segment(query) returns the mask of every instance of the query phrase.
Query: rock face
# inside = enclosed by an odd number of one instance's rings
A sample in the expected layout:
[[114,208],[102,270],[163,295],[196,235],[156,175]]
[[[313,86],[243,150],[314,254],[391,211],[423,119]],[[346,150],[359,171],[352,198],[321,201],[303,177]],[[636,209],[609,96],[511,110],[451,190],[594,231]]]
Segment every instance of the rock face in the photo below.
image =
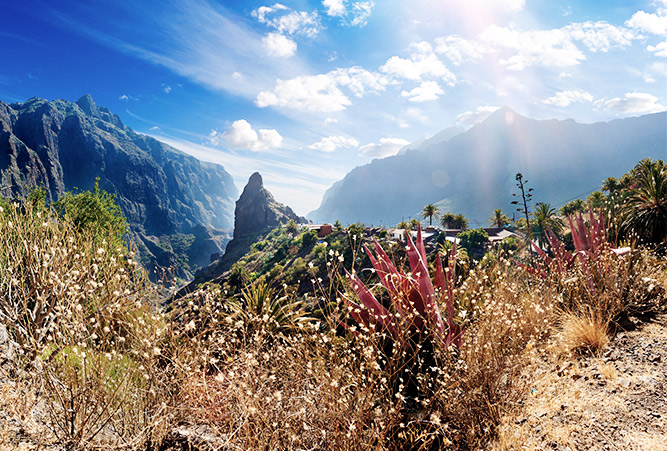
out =
[[454,136],[439,135],[416,146],[410,145],[404,154],[374,160],[369,164],[355,168],[326,192],[319,208],[307,216],[315,222],[332,222],[337,219],[345,223],[361,221],[367,224],[391,226],[402,220],[420,216],[423,205],[438,202],[441,212],[463,213],[469,219],[471,228],[483,226],[494,209],[501,208],[512,215],[512,193],[517,193],[515,174],[522,173],[534,190],[534,200],[548,202],[557,208],[568,201],[598,188],[606,177],[622,175],[645,157],[665,159],[667,155],[667,112],[592,124],[579,124],[572,120],[536,120],[523,117],[509,108],[503,107],[467,131]]
[[306,222],[306,220],[297,216],[290,207],[276,202],[272,195],[263,185],[263,181],[261,176],[258,172],[254,172],[251,176],[240,197],[236,203],[234,227],[234,240],[249,235],[256,235],[273,228],[282,223],[286,223],[290,220],[294,220],[298,222]]
[[227,245],[224,255],[208,267],[199,272],[192,283],[185,287],[180,294],[191,291],[199,284],[217,279],[230,269],[235,262],[249,251],[252,244],[256,242],[272,229],[291,220],[301,223],[308,223],[307,218],[297,216],[291,208],[276,201],[271,193],[264,187],[261,175],[255,171],[251,176],[240,197],[236,203],[234,237]]
[[[171,237],[181,234],[196,235],[194,242],[203,249],[221,252],[232,225],[233,200],[238,194],[232,178],[222,166],[201,161],[152,138],[138,134],[123,124],[118,116],[103,107],[98,107],[88,94],[74,103],[62,100],[48,101],[34,97],[24,103],[8,104],[0,103],[0,197],[22,197],[37,185],[44,188],[50,201],[56,200],[67,191],[92,190],[96,176],[101,189],[114,194],[130,225],[144,263],[151,269],[154,265],[169,266],[176,260]],[[186,262],[181,277],[188,277]],[[207,262],[210,254],[199,259]]]

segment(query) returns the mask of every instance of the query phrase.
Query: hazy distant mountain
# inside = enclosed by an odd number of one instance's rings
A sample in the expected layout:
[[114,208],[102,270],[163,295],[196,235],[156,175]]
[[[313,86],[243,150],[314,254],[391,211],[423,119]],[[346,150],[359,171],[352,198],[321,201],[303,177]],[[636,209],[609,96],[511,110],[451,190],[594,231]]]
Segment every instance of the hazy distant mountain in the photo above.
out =
[[25,195],[32,187],[40,186],[46,189],[50,200],[56,200],[67,191],[92,189],[96,177],[100,178],[100,188],[117,195],[117,200],[137,239],[145,261],[168,267],[174,260],[171,238],[177,234],[190,234],[185,241],[191,248],[180,250],[187,253],[192,266],[203,266],[209,263],[210,254],[222,251],[233,226],[234,202],[238,194],[232,178],[220,165],[202,162],[150,137],[138,134],[122,124],[120,118],[103,107],[98,107],[90,96],[85,95],[75,103],[61,100],[48,101],[34,97],[24,103],[8,104],[0,102],[0,196],[7,197]]
[[505,106],[467,131],[445,140],[429,139],[416,149],[388,158],[374,160],[369,164],[355,168],[326,192],[319,208],[307,216],[316,222],[341,220],[344,224],[359,221],[369,224],[393,225],[402,219],[417,216],[426,203],[440,203],[442,211],[466,214],[473,226],[484,225],[493,209],[501,208],[511,217],[514,210],[510,204],[515,188],[515,174],[521,172],[534,190],[534,201],[546,201],[557,207],[573,197],[584,196],[598,187],[603,179],[609,176],[621,176],[639,160],[647,157],[667,159],[667,112],[592,124],[579,124],[572,120],[535,120],[523,117]]
[[461,127],[449,127],[439,132],[435,135],[429,138],[424,138],[406,145],[399,150],[398,154],[403,154],[410,150],[419,150],[424,148],[428,148],[430,145],[440,143],[446,141],[459,134],[465,131],[465,129]]

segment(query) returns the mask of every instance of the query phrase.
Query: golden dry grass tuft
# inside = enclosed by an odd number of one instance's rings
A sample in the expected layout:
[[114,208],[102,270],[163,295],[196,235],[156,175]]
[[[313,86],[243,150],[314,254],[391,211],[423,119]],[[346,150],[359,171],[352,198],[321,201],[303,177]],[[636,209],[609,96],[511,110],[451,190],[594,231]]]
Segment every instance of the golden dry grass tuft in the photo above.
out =
[[562,346],[564,352],[582,353],[586,352],[597,353],[604,349],[610,342],[610,319],[589,311],[582,312],[570,312],[562,314],[560,330],[560,337]]

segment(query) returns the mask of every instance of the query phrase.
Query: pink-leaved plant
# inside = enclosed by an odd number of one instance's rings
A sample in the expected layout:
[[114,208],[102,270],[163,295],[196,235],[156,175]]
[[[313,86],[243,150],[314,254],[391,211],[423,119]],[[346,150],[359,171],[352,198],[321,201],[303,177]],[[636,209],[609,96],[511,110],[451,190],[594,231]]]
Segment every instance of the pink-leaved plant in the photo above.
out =
[[586,282],[590,290],[594,290],[593,278],[591,274],[591,262],[598,261],[607,261],[600,258],[605,255],[620,256],[629,253],[631,249],[627,247],[619,248],[614,248],[608,240],[602,213],[598,220],[590,209],[588,226],[585,222],[582,213],[568,217],[575,249],[574,254],[567,251],[561,241],[551,230],[547,230],[547,239],[551,248],[553,256],[551,257],[531,240],[531,247],[537,254],[539,258],[534,267],[516,261],[519,266],[531,274],[546,279],[551,273],[563,277],[572,267],[577,259],[586,277]]
[[[364,245],[364,248],[381,283],[387,290],[390,300],[389,309],[382,305],[360,279],[356,273],[347,273],[358,301],[353,300],[344,293],[342,297],[352,318],[361,326],[361,330],[345,326],[358,336],[361,331],[384,331],[393,339],[411,348],[414,335],[421,339],[431,333],[446,349],[452,344],[460,348],[463,337],[463,328],[454,322],[454,292],[456,257],[456,245],[451,249],[447,268],[443,269],[441,258],[437,255],[434,282],[431,278],[428,269],[426,253],[419,226],[415,244],[407,232],[407,251],[411,272],[407,273],[401,268],[397,268],[377,241],[374,241],[375,255]],[[442,316],[439,305],[440,298],[444,300],[446,311],[446,325]]]

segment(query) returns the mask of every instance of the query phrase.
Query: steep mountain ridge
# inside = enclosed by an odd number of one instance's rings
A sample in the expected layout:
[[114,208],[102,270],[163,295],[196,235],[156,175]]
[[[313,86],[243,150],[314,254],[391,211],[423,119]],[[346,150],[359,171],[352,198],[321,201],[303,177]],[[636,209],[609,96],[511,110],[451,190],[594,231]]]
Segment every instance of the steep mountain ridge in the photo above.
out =
[[197,285],[205,282],[219,279],[224,273],[230,269],[235,262],[249,251],[252,245],[274,228],[291,220],[301,223],[308,223],[307,218],[299,217],[291,208],[276,201],[273,196],[263,185],[263,180],[259,172],[255,172],[250,177],[240,197],[236,203],[235,212],[234,238],[227,244],[224,255],[208,267],[199,272],[192,283],[185,287],[180,294],[186,293],[195,289]]
[[516,191],[514,175],[521,171],[535,191],[535,200],[549,202],[556,207],[571,198],[584,195],[597,187],[608,175],[621,175],[642,158],[667,158],[667,112],[591,124],[579,124],[572,120],[536,120],[523,117],[508,107],[503,107],[467,131],[444,141],[427,140],[416,150],[408,150],[405,154],[374,160],[369,164],[355,168],[326,192],[319,208],[307,216],[315,222],[329,222],[338,219],[345,223],[359,222],[392,225],[404,218],[417,216],[426,203],[439,203],[443,212],[449,211],[466,215],[474,226],[484,225],[493,208],[502,208],[511,214],[511,194]]
[[[98,176],[100,188],[115,195],[137,241],[143,261],[150,267],[154,265],[165,267],[175,263],[169,237],[179,234],[189,234],[204,248],[222,250],[232,225],[233,203],[238,193],[232,179],[222,166],[201,161],[150,137],[138,134],[123,124],[119,117],[104,107],[98,107],[88,94],[74,102],[33,98],[23,103],[7,104],[0,101],[0,185],[3,197],[20,197],[36,186],[44,187],[50,201],[56,200],[67,191],[91,189]],[[181,277],[188,277],[187,268],[182,264]],[[198,256],[189,255],[194,262]]]

